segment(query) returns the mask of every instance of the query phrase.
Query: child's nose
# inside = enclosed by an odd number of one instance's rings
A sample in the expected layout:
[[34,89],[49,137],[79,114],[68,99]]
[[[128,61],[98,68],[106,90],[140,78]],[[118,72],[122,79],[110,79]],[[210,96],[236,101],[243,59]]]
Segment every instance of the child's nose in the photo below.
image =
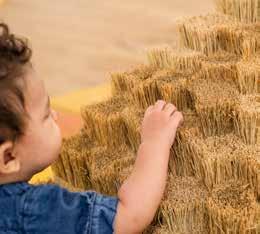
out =
[[58,118],[58,115],[56,111],[52,109],[51,112],[52,110],[52,115],[54,120],[57,122]]

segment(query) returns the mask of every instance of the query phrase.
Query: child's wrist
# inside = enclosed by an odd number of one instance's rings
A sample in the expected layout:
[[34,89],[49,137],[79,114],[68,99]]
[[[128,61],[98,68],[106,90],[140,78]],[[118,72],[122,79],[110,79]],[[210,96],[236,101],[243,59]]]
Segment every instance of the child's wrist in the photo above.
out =
[[170,145],[167,141],[161,142],[163,141],[151,139],[146,139],[148,140],[143,140],[140,145],[140,147],[149,147],[147,148],[156,150],[158,149],[163,152],[164,151],[170,151],[171,146]]

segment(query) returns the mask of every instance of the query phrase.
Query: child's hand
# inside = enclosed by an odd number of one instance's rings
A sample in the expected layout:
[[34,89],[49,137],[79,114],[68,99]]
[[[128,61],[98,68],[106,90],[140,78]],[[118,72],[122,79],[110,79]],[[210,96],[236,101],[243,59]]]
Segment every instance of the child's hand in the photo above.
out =
[[[155,105],[151,106],[146,110],[142,124],[141,134],[142,142],[138,150],[136,159],[132,173],[119,189],[118,195],[119,201],[115,220],[114,229],[116,234],[124,234],[141,233],[153,220],[164,193],[167,179],[168,164],[170,155],[169,151],[174,141],[177,129],[183,120],[183,116],[176,108],[173,104],[166,104],[166,102],[158,100]],[[135,205],[140,201],[140,196],[142,199],[142,206]]]
[[183,121],[183,116],[181,112],[177,111],[177,109],[174,105],[170,103],[166,104],[166,102],[162,100],[158,100],[154,105],[148,107],[145,113],[144,118],[142,123],[141,136],[141,142],[150,142],[153,144],[157,144],[161,146],[165,146],[169,148],[171,147],[174,141],[176,135],[176,131]]

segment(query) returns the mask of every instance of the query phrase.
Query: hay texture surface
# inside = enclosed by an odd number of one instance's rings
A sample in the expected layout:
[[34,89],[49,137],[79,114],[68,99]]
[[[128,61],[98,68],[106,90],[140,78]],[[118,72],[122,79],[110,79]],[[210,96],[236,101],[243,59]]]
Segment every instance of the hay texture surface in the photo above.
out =
[[234,83],[222,80],[216,79],[213,80],[209,79],[204,79],[199,75],[194,77],[188,86],[188,89],[191,94],[194,103],[195,109],[200,119],[204,135],[206,136],[219,135],[228,133],[233,130],[233,125],[232,112],[237,101],[238,96],[238,92],[234,84]]
[[126,126],[122,114],[123,109],[126,107],[128,101],[126,96],[115,96],[106,101],[82,108],[82,115],[84,122],[84,127],[86,134],[88,134],[90,138],[95,140],[101,144],[110,147],[116,147],[117,145],[124,144],[126,139],[125,132]]
[[255,94],[260,93],[260,60],[259,55],[253,57],[249,60],[242,60],[238,63],[237,64],[237,70],[238,74],[237,78],[237,82],[236,82],[239,88],[240,93],[245,94]]
[[259,35],[258,26],[254,25],[250,25],[238,22],[234,20],[230,17],[226,15],[218,14],[210,14],[202,16],[193,17],[183,21],[179,24],[179,29],[181,37],[181,41],[184,47],[196,50],[201,52],[209,56],[215,53],[223,51],[236,54],[243,57],[247,58],[255,54],[258,50],[259,45],[258,43]]
[[186,84],[189,79],[191,79],[193,72],[188,70],[186,71],[177,71],[172,68],[168,68],[164,69],[159,69],[155,72],[153,74],[150,78],[141,83],[138,87],[134,89],[130,92],[131,96],[135,104],[141,108],[144,109],[153,104],[159,99],[162,99],[168,102],[174,102],[177,107],[181,110],[183,110],[191,106],[191,100],[186,88]]
[[234,122],[235,130],[237,134],[244,142],[248,144],[255,145],[255,144],[260,145],[260,95],[256,94],[258,95],[241,95],[237,104],[234,111]]
[[206,213],[205,206],[205,201],[208,195],[208,193],[206,189],[201,182],[193,177],[182,177],[170,176],[168,182],[164,198],[160,209],[163,224],[166,225],[168,230],[172,233],[207,233]]
[[92,189],[108,195],[116,195],[119,188],[132,173],[136,156],[141,140],[141,127],[146,108],[160,99],[174,103],[183,114],[184,122],[178,129],[174,143],[170,150],[169,169],[165,193],[154,220],[144,233],[209,234],[260,234],[260,77],[260,25],[258,21],[259,9],[259,0],[217,0],[217,6],[222,14],[210,14],[186,19],[178,24],[182,48],[175,50],[169,48],[155,49],[148,52],[148,63],[125,72],[112,74],[111,81],[113,95],[110,99],[82,108],[82,115],[84,122],[84,128],[80,134],[64,141],[60,159],[52,166],[59,182],[70,189]]
[[189,176],[194,175],[194,167],[193,152],[190,148],[190,143],[195,137],[202,138],[203,134],[202,129],[199,118],[195,112],[191,110],[187,110],[183,112],[184,121],[183,124],[179,129],[176,135],[175,141],[170,151],[169,171],[172,175],[185,176]]
[[177,72],[181,72],[189,70],[190,71],[194,72],[201,68],[201,60],[204,56],[202,53],[187,49],[172,50],[172,49],[165,47],[167,48],[158,49],[154,49],[148,52],[147,56],[148,58],[148,63],[153,67],[159,69],[172,69],[176,71]]
[[260,5],[258,0],[215,0],[216,2],[216,6],[217,10],[223,13],[231,16],[240,21],[247,23],[254,23],[258,21],[259,20],[260,10]]
[[113,95],[123,94],[126,92],[131,92],[132,89],[137,87],[141,82],[146,80],[150,78],[156,70],[156,66],[146,65],[141,65],[128,72],[117,73],[113,73],[111,76],[111,80],[112,92]]
[[228,180],[234,179],[248,183],[257,196],[259,196],[260,180],[260,146],[249,146],[243,143],[240,138],[239,138],[233,134],[229,134],[225,136],[220,136],[208,137],[207,139],[197,138],[193,138],[190,142],[190,154],[194,163],[195,176],[203,180],[208,189],[211,190],[214,185],[224,182]]
[[89,163],[89,175],[91,183],[93,189],[101,193],[109,195],[117,195],[118,188],[123,184],[123,179],[130,174],[132,166],[134,162],[135,157],[132,152],[128,150],[127,146],[120,146],[116,151],[110,150],[105,147],[96,147],[91,150],[91,155]]
[[89,178],[89,174],[88,159],[91,154],[90,149],[96,145],[96,142],[95,142],[85,134],[82,132],[68,139],[64,139],[61,151],[59,157],[52,166],[52,170],[55,176],[55,182],[62,185],[66,185],[66,183],[72,187],[80,189],[87,189],[91,188],[91,184]]
[[212,195],[208,201],[207,205],[208,209],[209,217],[210,233],[218,233],[222,232],[225,233],[256,233],[255,227],[257,226],[257,221],[259,220],[258,213],[258,205],[255,198],[253,193],[250,189],[248,185],[243,183],[239,181],[234,181],[232,180],[216,186],[212,191]]

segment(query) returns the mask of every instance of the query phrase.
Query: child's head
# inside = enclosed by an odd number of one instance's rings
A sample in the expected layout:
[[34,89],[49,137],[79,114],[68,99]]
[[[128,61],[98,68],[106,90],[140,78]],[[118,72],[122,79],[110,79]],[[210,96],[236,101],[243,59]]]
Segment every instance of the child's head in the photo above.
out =
[[24,180],[28,180],[35,174],[48,166],[58,157],[61,144],[60,130],[56,123],[56,113],[50,109],[49,97],[45,89],[43,81],[38,77],[31,64],[31,50],[24,39],[21,39],[10,33],[6,24],[0,24],[0,183],[4,183]]

